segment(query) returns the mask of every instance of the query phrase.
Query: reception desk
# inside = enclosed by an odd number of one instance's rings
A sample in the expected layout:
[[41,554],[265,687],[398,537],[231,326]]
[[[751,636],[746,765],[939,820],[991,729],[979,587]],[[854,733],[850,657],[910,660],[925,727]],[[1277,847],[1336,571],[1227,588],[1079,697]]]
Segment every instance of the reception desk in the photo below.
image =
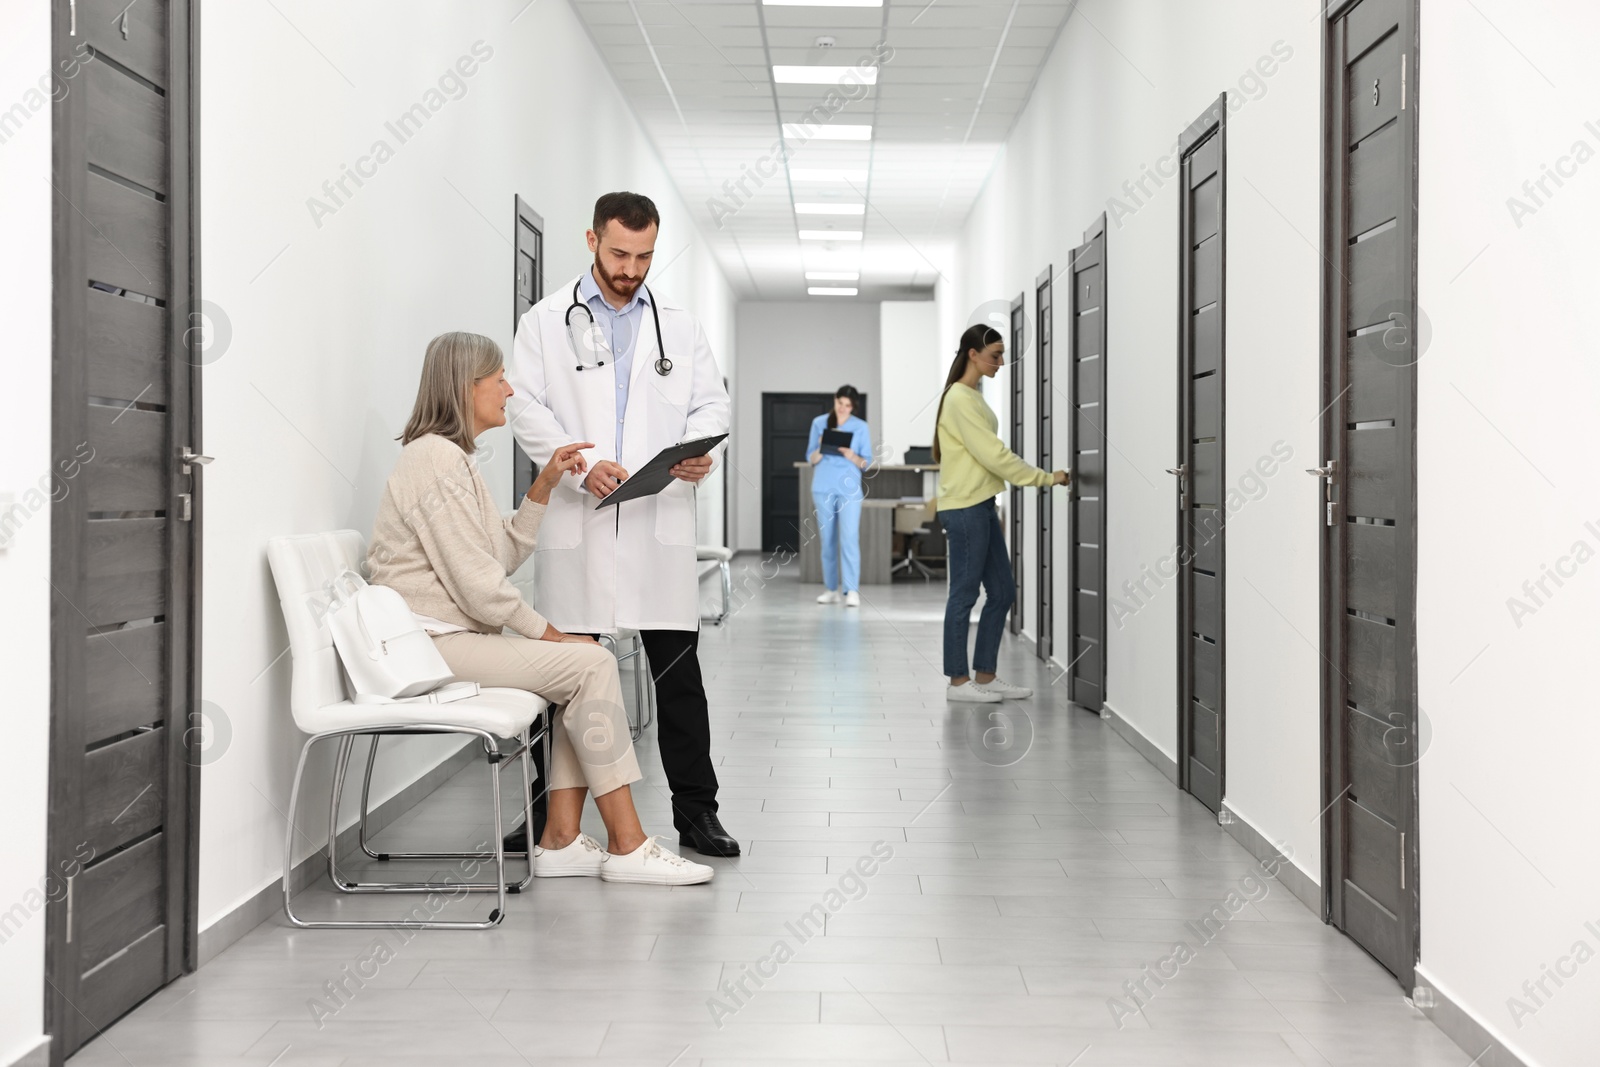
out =
[[[864,498],[860,528],[861,585],[890,584],[893,561],[894,523],[895,508],[908,505],[907,497],[925,502],[936,494],[938,465],[886,465],[869,468],[863,475]],[[813,467],[809,462],[795,463],[799,476],[799,513],[802,517],[799,558],[801,582],[820,584],[822,580],[820,540],[817,534],[817,520],[811,494]]]

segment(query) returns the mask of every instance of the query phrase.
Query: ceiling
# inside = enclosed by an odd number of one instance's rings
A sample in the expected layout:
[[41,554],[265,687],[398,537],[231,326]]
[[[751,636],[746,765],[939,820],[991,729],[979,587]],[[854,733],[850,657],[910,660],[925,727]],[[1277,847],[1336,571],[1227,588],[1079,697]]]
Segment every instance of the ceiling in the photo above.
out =
[[[735,290],[747,299],[876,300],[927,297],[960,229],[1076,0],[882,0],[881,6],[838,6],[731,0],[571,0],[610,68],[641,119]],[[876,67],[877,85],[856,85],[872,75],[828,75],[818,84],[786,84],[775,79],[773,65]],[[860,215],[796,214],[796,204],[859,205]],[[808,286],[857,287],[858,296],[807,296]],[[870,125],[870,140],[831,140],[843,127]],[[859,280],[806,280],[806,271],[859,272]],[[861,232],[861,239],[801,239],[801,232]],[[846,171],[845,180],[818,181],[806,171]],[[772,152],[781,137],[788,163]]]

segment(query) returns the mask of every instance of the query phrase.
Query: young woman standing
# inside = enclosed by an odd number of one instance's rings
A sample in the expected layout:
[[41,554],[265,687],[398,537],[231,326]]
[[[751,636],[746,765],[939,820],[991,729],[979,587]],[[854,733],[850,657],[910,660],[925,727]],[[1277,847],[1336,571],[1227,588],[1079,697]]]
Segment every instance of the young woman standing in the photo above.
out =
[[[831,412],[815,417],[811,426],[807,450],[808,460],[814,467],[812,493],[818,525],[825,592],[816,599],[819,604],[835,604],[842,598],[847,607],[859,607],[860,541],[859,530],[863,496],[862,471],[870,464],[871,442],[868,424],[854,414],[859,406],[860,394],[853,386],[843,385],[836,392]],[[824,430],[837,430],[851,434],[851,445],[836,452],[820,446]]]
[[[1032,696],[1032,689],[1010,685],[996,677],[997,658],[1006,615],[1015,599],[1013,575],[994,499],[1006,483],[1021,486],[1066,485],[1070,475],[1065,471],[1048,472],[1030,465],[1008,449],[997,435],[998,419],[978,390],[982,379],[994,376],[1004,363],[1004,342],[998,331],[980,323],[966,329],[949,373],[936,419],[934,458],[939,464],[938,516],[948,541],[949,591],[944,624],[944,672],[951,680],[946,696],[953,701],[987,703]],[[973,658],[976,676],[968,676],[967,640],[970,615],[981,586],[987,598],[980,618]]]

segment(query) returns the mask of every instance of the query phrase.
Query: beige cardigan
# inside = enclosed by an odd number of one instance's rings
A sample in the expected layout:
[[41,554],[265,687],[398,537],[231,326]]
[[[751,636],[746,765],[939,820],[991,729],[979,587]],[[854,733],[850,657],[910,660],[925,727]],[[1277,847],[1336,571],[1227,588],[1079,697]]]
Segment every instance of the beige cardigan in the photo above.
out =
[[413,612],[484,633],[499,633],[505,626],[530,639],[541,638],[548,622],[528,605],[508,578],[533,552],[546,506],[524,498],[513,519],[503,519],[472,458],[448,439],[430,433],[406,445],[384,491],[376,517],[368,560],[370,582],[396,589]]

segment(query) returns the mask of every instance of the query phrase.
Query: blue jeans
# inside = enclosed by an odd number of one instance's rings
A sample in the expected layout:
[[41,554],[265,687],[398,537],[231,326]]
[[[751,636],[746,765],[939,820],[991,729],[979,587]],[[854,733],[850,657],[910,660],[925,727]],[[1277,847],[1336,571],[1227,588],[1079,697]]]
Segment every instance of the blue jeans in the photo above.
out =
[[996,507],[992,500],[968,507],[937,512],[947,538],[949,589],[944,625],[944,674],[950,678],[968,676],[967,639],[971,611],[976,602],[981,585],[987,597],[978,624],[973,660],[976,673],[994,673],[1006,617],[1015,599],[1014,579]]
[[860,523],[862,504],[861,491],[847,492],[837,490],[813,495],[820,538],[820,548],[824,584],[831,591],[854,592],[859,590],[860,563]]

